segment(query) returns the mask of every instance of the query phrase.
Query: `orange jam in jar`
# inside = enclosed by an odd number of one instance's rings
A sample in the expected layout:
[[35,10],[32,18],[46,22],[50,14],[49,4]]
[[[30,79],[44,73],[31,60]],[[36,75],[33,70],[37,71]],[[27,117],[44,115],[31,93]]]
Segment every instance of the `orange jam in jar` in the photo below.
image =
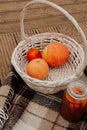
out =
[[67,89],[64,93],[63,100],[62,102],[60,111],[62,116],[67,120],[73,122],[79,121],[82,117],[84,113],[85,109],[86,111],[87,105],[87,90],[86,85],[81,81],[77,81],[79,82],[75,82],[68,85]]

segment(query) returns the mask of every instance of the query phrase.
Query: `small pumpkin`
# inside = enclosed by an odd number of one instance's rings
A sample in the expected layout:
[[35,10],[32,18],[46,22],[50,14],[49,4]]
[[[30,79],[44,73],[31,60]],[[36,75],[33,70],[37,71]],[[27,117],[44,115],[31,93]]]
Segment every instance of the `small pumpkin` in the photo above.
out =
[[46,78],[49,72],[49,67],[46,61],[40,58],[36,58],[38,59],[34,59],[28,63],[27,68],[27,74],[32,77],[35,78],[39,79],[43,79]]
[[69,51],[67,46],[62,43],[52,43],[48,44],[43,50],[42,53],[42,57],[49,65],[54,67],[62,65],[68,60],[69,56]]
[[28,50],[27,55],[26,55],[28,60],[30,61],[37,58],[41,58],[41,53],[39,49],[37,48],[30,48],[32,49]]

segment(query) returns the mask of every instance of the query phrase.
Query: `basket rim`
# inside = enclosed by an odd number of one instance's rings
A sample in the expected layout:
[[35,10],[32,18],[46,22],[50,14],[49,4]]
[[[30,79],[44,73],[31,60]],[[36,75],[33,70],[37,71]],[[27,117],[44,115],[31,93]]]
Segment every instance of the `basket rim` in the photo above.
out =
[[[47,35],[51,34],[52,35],[57,34],[61,36],[62,34],[65,38],[66,37],[70,40],[71,40],[79,45],[78,41],[77,41],[73,38],[65,34],[58,32],[54,32],[56,31],[52,32],[48,32],[40,33],[29,36],[26,34],[26,38],[25,39],[21,39],[19,43],[18,44],[18,45],[22,43],[20,42],[22,42],[28,39],[32,38],[36,36]],[[81,47],[81,44],[80,45]],[[16,45],[16,47],[17,47],[17,46]]]
[[[14,61],[14,56],[16,52],[17,48],[21,47],[21,45],[23,45],[25,41],[26,40],[31,39],[38,36],[45,35],[50,35],[48,34],[52,35],[56,34],[57,35],[61,35],[59,36],[63,35],[66,39],[67,38],[72,41],[80,48],[83,53],[83,63],[84,61],[84,51],[82,47],[81,48],[81,44],[80,46],[79,43],[69,36],[66,35],[61,33],[55,32],[44,32],[46,33],[36,34],[26,38],[25,40],[21,40],[15,48],[12,54],[11,61],[12,64],[19,75],[22,76],[18,73],[20,72],[23,76],[24,75],[28,78],[29,78],[30,81],[35,80],[35,84],[37,82],[46,83],[47,84],[48,83],[52,85],[52,84],[57,83],[58,83],[58,79],[57,81],[52,81],[42,80],[35,78],[31,77],[24,72],[19,69],[19,67],[17,67]],[[69,79],[73,79],[75,76],[76,78],[78,74],[79,76],[79,73],[77,73],[77,75],[75,74],[73,74],[64,81],[63,79],[64,82]],[[79,71],[82,72],[82,71],[83,70]],[[83,67],[83,64],[82,65]]]

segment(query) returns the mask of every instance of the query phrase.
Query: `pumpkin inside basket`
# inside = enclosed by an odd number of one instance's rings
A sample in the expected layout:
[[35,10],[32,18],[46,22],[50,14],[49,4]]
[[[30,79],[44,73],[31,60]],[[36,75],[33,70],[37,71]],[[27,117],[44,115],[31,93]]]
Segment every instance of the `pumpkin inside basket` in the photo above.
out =
[[[49,5],[57,9],[67,16],[68,19],[74,24],[80,34],[81,34],[83,41],[85,47],[86,42],[86,38],[85,35],[76,21],[71,15],[62,8],[59,6],[51,2],[44,0],[34,0],[25,5],[25,6],[21,13],[21,34],[23,39],[14,50],[13,54],[12,55],[11,62],[17,72],[28,86],[34,90],[37,91],[47,94],[47,93],[51,94],[65,89],[67,84],[81,75],[85,66],[85,53],[83,49],[75,40],[70,37],[60,33],[50,33],[48,32],[27,37],[26,36],[24,32],[24,24],[23,24],[25,12],[28,6],[29,6],[35,3],[41,3]],[[41,51],[49,44],[53,42],[57,42],[58,43],[60,42],[67,46],[69,50],[70,54],[69,59],[62,66],[56,67],[50,67],[50,71],[48,75],[44,80],[40,80],[35,78],[30,77],[26,72],[26,67],[28,63],[28,61],[26,58],[26,54],[28,51],[30,49],[34,47],[38,48]]]

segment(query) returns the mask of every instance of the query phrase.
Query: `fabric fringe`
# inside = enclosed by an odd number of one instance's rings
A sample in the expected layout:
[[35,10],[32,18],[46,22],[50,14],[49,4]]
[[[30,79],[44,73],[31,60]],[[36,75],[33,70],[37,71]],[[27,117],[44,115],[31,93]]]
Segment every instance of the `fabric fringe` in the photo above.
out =
[[5,123],[9,117],[9,115],[11,108],[11,102],[14,96],[15,90],[15,86],[18,82],[18,80],[19,80],[15,71],[13,71],[13,68],[12,70],[8,75],[0,88],[0,96],[1,100],[0,105],[0,130],[2,130],[3,127]]

